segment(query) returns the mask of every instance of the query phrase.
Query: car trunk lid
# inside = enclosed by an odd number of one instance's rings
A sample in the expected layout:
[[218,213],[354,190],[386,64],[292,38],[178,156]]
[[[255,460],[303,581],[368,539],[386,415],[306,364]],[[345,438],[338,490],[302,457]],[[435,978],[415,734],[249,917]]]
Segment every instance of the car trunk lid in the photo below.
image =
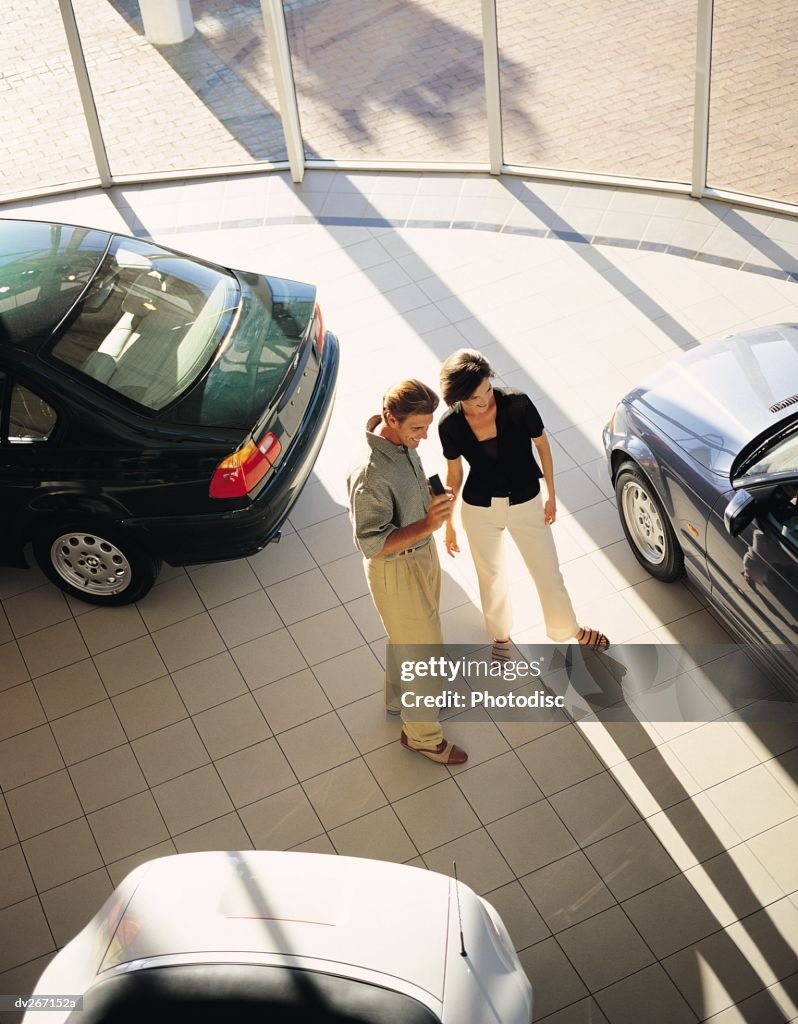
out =
[[218,467],[209,490],[213,498],[255,499],[274,469],[280,464],[300,426],[314,391],[320,368],[318,334],[321,323],[313,286],[283,279],[240,273],[241,307],[230,334],[221,347],[206,375],[181,405],[178,416],[182,421],[231,429],[241,433],[242,441]]
[[441,1001],[446,963],[450,879],[439,874],[386,862],[318,854],[257,851],[195,853],[157,859],[136,872],[142,879],[116,926],[100,971],[134,960],[165,955],[206,953],[214,950],[256,954],[279,954],[328,962],[331,972],[346,975],[350,969],[367,969],[410,982]]

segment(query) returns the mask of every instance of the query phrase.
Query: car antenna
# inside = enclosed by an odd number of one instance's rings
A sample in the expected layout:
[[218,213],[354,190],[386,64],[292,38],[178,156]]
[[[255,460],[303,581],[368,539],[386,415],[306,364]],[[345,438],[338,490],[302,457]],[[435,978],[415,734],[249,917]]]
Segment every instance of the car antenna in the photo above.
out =
[[459,885],[458,881],[456,861],[453,861],[453,870],[455,881],[455,891],[456,895],[460,940],[461,948],[460,953],[461,957],[467,957],[467,953],[465,948],[459,894]]

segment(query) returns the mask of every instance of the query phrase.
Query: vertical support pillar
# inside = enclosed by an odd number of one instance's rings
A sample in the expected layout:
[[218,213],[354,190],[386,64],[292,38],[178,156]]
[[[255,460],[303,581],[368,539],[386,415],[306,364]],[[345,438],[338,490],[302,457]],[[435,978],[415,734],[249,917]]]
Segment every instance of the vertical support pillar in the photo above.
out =
[[302,183],[305,167],[303,142],[285,17],[281,0],[261,0],[261,8],[269,47],[272,58],[280,112],[291,174],[294,182]]
[[496,175],[500,174],[503,164],[503,149],[499,60],[496,4],[496,0],[481,0],[483,50],[490,173]]
[[71,0],[59,0],[59,7],[68,46],[74,70],[85,119],[101,186],[106,189],[113,183],[99,119],[92,91],[87,67],[85,61],[77,24]]
[[190,0],[138,0],[146,39],[154,45],[173,45],[189,39],[195,32]]
[[711,73],[713,15],[714,0],[698,0],[696,35],[696,60],[691,194],[698,199],[704,194],[707,183]]

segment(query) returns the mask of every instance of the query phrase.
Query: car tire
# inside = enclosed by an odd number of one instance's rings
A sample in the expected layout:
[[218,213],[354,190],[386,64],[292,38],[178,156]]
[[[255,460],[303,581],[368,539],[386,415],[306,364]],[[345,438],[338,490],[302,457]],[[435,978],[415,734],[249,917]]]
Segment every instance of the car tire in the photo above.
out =
[[684,556],[670,521],[655,490],[649,480],[634,464],[627,462],[621,468],[616,476],[615,489],[617,504],[624,532],[633,553],[641,565],[655,578],[665,582],[675,581],[684,571]]
[[60,523],[42,531],[34,538],[33,549],[36,560],[44,574],[65,593],[90,603],[105,606],[119,606],[137,601],[151,589],[160,570],[162,560],[152,555],[123,530],[109,524],[83,522]]

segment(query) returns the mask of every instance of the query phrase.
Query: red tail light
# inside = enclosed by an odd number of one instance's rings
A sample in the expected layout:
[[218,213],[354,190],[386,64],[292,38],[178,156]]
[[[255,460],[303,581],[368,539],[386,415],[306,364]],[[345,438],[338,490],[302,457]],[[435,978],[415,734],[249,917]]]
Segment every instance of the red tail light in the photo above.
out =
[[246,496],[263,478],[271,468],[281,450],[280,442],[274,434],[267,432],[258,444],[251,439],[240,449],[226,458],[217,466],[210,484],[209,493],[211,498],[234,498]]
[[320,355],[322,353],[324,345],[324,328],[322,314],[318,303],[315,308],[314,322],[312,327],[315,342]]

